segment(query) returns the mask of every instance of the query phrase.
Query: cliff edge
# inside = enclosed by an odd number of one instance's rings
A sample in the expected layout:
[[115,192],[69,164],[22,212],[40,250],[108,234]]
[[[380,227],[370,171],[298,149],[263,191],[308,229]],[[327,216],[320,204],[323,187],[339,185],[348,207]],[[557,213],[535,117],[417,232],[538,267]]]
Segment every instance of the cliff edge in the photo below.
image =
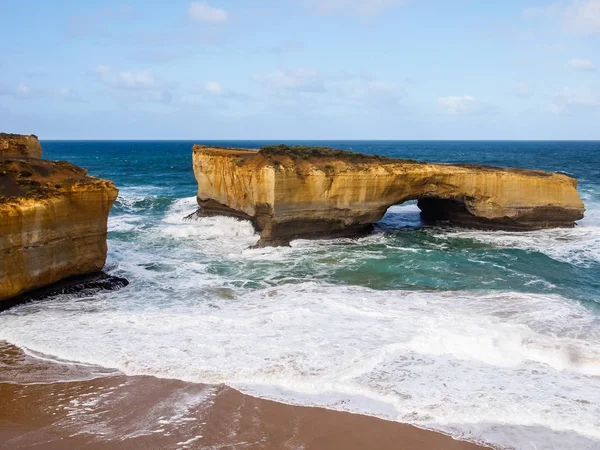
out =
[[24,135],[0,133],[0,156],[10,156],[25,157],[42,158],[42,147],[36,135]]
[[435,164],[365,155],[320,147],[298,147],[276,146],[264,147],[260,150],[220,148],[197,145],[193,147],[193,166],[198,185],[197,199],[203,214],[223,214],[251,220],[261,237],[258,246],[287,244],[291,239],[358,235],[366,232],[381,219],[389,207],[410,200],[416,200],[426,221],[445,221],[457,226],[486,229],[518,231],[558,227],[573,227],[575,221],[583,218],[584,206],[577,192],[577,181],[565,175],[540,171],[472,165]]
[[29,157],[0,155],[0,302],[71,277],[97,273],[104,267],[107,250],[107,217],[118,192],[112,182],[88,176],[86,171],[67,162],[55,162]]

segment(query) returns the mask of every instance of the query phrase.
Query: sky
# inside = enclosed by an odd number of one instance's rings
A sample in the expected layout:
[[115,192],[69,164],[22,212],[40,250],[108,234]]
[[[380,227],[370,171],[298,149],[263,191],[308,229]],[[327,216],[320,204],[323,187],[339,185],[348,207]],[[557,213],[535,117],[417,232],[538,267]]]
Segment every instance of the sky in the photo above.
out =
[[43,139],[548,139],[600,139],[600,0],[506,0],[502,1],[462,0],[227,0],[190,1],[174,0],[0,0],[0,131],[38,135]]

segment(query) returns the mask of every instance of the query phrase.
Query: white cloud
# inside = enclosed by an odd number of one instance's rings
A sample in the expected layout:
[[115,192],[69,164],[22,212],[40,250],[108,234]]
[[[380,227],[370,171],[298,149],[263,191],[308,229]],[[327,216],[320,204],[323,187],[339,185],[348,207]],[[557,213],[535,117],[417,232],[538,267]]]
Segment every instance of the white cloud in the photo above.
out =
[[357,105],[382,107],[386,105],[391,106],[398,106],[404,95],[404,89],[400,84],[393,82],[372,80],[360,79],[360,78],[341,83],[339,94],[340,93],[341,100],[346,99],[350,102]]
[[16,92],[17,96],[22,97],[28,97],[30,96],[32,92],[30,88],[23,82],[20,82],[16,89]]
[[562,4],[558,3],[553,3],[547,6],[537,7],[529,7],[525,8],[522,12],[522,16],[528,18],[550,18],[559,15],[563,8]]
[[583,35],[593,35],[600,34],[600,0],[574,0],[568,3],[560,2],[555,2],[544,7],[534,7],[523,9],[523,16],[531,18],[539,18],[559,23],[559,25],[571,33]]
[[212,95],[217,96],[224,96],[228,93],[226,89],[219,83],[214,81],[210,81],[205,84],[204,88],[206,92]]
[[66,98],[72,95],[72,93],[70,89],[65,87],[61,87],[59,88],[55,88],[53,91],[53,93],[57,96]]
[[47,91],[48,96],[58,98],[65,100],[79,102],[86,102],[77,92],[69,88],[63,86],[63,87],[52,88]]
[[582,58],[574,58],[569,61],[569,67],[570,67],[576,70],[585,71],[595,71],[598,69],[597,68],[590,60]]
[[319,74],[316,70],[308,68],[300,68],[292,71],[285,70],[256,74],[252,77],[267,90],[273,92],[290,90],[294,91],[313,92],[322,92],[326,90],[324,77]]
[[463,96],[452,96],[440,97],[436,100],[438,105],[444,113],[452,115],[470,113],[476,111],[480,106],[476,98],[469,95]]
[[379,80],[368,74],[362,73],[343,73],[331,74],[323,73],[311,68],[300,68],[291,70],[279,70],[270,72],[255,74],[254,79],[263,89],[265,95],[261,96],[261,102],[267,106],[273,106],[304,111],[317,109],[321,113],[327,114],[350,113],[363,113],[367,110],[374,109],[378,111],[385,109],[398,110],[405,93],[402,85],[393,81]]
[[528,98],[530,95],[530,88],[528,84],[523,82],[516,82],[518,83],[514,83],[512,90],[513,94],[517,97],[522,98]]
[[275,46],[270,49],[275,53],[281,55],[293,53],[298,53],[302,51],[304,47],[304,45],[302,42],[294,40],[287,40]]
[[404,0],[305,0],[305,3],[314,11],[325,14],[338,13],[363,16],[374,15],[379,13],[383,10],[387,8],[400,5],[404,3]]
[[126,71],[120,72],[115,72],[110,66],[99,65],[91,71],[96,75],[98,81],[110,87],[122,89],[137,89],[141,90],[148,89],[155,89],[158,87],[158,83],[152,72],[148,71],[130,72]]
[[577,109],[593,107],[600,107],[600,90],[595,90],[591,88],[583,88],[573,89],[566,87],[555,95],[554,101],[551,107],[551,111],[558,114],[568,112],[574,109]]
[[31,87],[24,82],[20,82],[19,84],[13,87],[4,84],[0,84],[0,95],[2,95],[25,99],[36,99],[52,97],[56,97],[69,100],[78,100],[78,98],[71,89],[65,87],[53,88],[43,88]]
[[190,20],[198,23],[215,24],[221,24],[227,22],[229,17],[227,11],[219,8],[212,7],[204,2],[194,2],[189,5],[187,12],[187,15]]
[[566,13],[567,25],[571,31],[586,35],[600,34],[600,0],[589,0],[585,1],[577,1],[571,4],[567,9]]
[[34,92],[28,85],[21,81],[16,87],[12,87],[8,85],[4,84],[0,84],[0,95],[22,98],[30,98],[37,96],[38,92]]
[[78,37],[78,38],[95,35],[104,35],[108,34],[111,27],[117,24],[128,23],[140,18],[142,16],[141,12],[126,4],[113,7],[107,7],[94,10],[89,14],[83,15],[77,15],[69,17],[66,22],[66,32],[73,37]]
[[140,71],[117,71],[108,66],[100,65],[93,69],[91,72],[95,77],[98,82],[109,88],[109,93],[117,99],[138,102],[151,102],[172,103],[174,96],[174,87],[158,80],[151,71],[146,70]]

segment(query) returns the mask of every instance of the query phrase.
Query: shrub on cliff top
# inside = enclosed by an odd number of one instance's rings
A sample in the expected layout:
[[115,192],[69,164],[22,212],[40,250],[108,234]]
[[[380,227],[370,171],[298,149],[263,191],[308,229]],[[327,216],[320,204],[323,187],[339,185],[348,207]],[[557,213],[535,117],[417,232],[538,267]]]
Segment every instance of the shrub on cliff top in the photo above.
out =
[[288,156],[295,159],[306,159],[312,157],[331,157],[349,159],[353,160],[358,159],[363,159],[367,158],[372,159],[383,159],[377,155],[370,155],[321,146],[304,146],[300,145],[290,146],[282,144],[279,145],[263,146],[259,152],[265,156]]

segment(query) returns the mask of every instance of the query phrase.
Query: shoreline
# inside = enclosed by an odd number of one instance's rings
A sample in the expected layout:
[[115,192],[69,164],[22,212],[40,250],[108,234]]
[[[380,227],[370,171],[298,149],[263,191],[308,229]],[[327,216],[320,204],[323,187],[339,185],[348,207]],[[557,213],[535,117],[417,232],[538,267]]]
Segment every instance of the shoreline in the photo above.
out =
[[55,450],[70,448],[95,450],[156,449],[244,448],[263,449],[393,449],[480,450],[486,448],[414,426],[363,415],[305,406],[296,406],[253,397],[226,386],[212,386],[146,376],[128,376],[107,372],[95,373],[99,368],[87,368],[88,374],[97,378],[80,380],[85,376],[81,368],[37,360],[24,354],[19,348],[3,343],[0,347],[0,449],[24,449]]

